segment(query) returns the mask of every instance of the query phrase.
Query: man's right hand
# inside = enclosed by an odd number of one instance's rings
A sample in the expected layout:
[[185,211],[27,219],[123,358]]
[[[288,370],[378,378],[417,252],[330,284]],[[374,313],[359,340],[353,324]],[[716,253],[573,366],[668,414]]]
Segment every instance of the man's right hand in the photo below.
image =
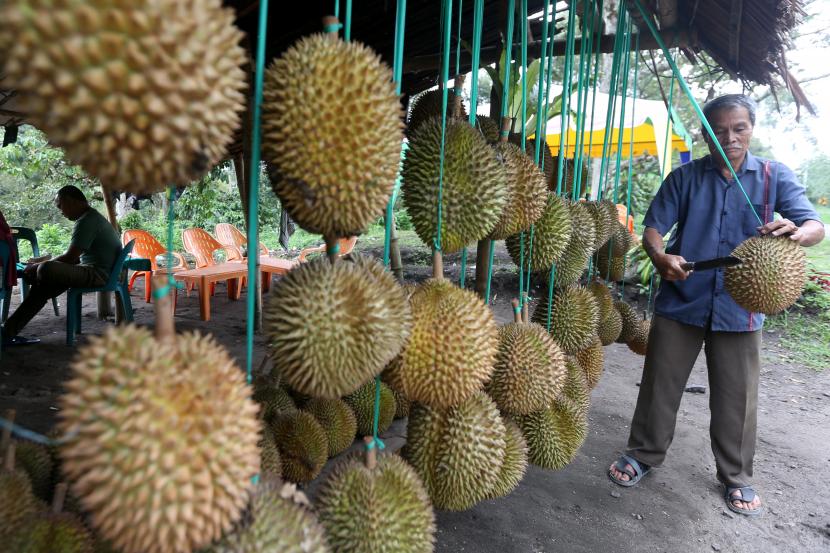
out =
[[662,253],[654,256],[652,260],[660,275],[664,279],[669,281],[684,280],[692,273],[685,270],[681,267],[687,261],[681,256]]

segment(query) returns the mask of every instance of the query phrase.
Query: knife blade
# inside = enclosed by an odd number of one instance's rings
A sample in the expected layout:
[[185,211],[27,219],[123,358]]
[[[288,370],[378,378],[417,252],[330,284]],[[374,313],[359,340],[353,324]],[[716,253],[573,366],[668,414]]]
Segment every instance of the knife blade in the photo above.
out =
[[728,256],[695,262],[686,262],[680,266],[686,271],[697,271],[708,270],[723,267],[728,267],[738,265],[742,263],[740,259],[733,256]]

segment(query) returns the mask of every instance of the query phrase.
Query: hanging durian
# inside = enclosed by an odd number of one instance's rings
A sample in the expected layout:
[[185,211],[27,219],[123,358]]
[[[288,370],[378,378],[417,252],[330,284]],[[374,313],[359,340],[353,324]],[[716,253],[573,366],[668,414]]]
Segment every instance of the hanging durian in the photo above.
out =
[[[374,411],[376,392],[376,380],[371,380],[351,394],[343,398],[345,402],[353,411],[356,417],[356,431],[358,435],[373,435]],[[387,430],[393,421],[396,410],[395,400],[391,389],[384,383],[380,381],[380,398],[378,428],[378,432],[383,432]]]
[[496,240],[504,239],[512,235],[525,231],[541,217],[545,208],[545,187],[544,176],[539,169],[528,156],[523,153],[520,148],[507,142],[499,142],[493,146],[499,159],[503,164],[506,176],[507,192],[507,199],[497,224],[490,234],[490,238]]
[[498,142],[500,138],[499,125],[494,119],[488,116],[478,115],[476,118],[476,127],[481,133],[488,144],[494,144]]
[[[448,119],[446,123],[444,160],[441,193],[441,239],[440,248],[444,254],[458,251],[468,244],[487,237],[496,227],[506,203],[508,194],[505,170],[493,150],[478,131],[462,120]],[[436,228],[438,217],[440,151],[442,136],[441,117],[424,122],[417,128],[410,141],[403,167],[403,202],[412,220],[416,232],[423,242],[431,245],[436,235]]]
[[311,481],[319,475],[328,458],[329,448],[329,441],[326,432],[314,416],[307,412],[301,410],[290,414],[283,415],[277,418],[271,426],[275,442],[279,450],[283,476],[286,480],[299,483]]
[[565,384],[559,398],[566,398],[587,415],[590,404],[590,389],[586,374],[578,362],[574,357],[569,357],[566,362],[566,375]]
[[312,398],[303,409],[313,415],[321,425],[328,437],[328,456],[332,457],[346,450],[352,443],[357,432],[357,421],[355,414],[347,403],[340,399]]
[[61,482],[56,488],[51,510],[42,511],[27,519],[20,532],[13,536],[8,550],[17,553],[93,553],[93,537],[78,516],[71,513],[63,512],[63,504],[66,493],[67,484]]
[[193,0],[185,5],[176,0],[158,0],[151,2],[90,2],[72,0],[56,3],[45,0],[7,0],[0,8],[0,43],[5,47],[2,61],[5,88],[15,90],[26,119],[47,134],[50,144],[62,148],[70,164],[80,165],[87,174],[115,190],[142,193],[158,191],[172,185],[185,186],[198,179],[223,158],[245,107],[246,76],[241,67],[246,60],[241,31],[234,25],[235,13],[219,0]]
[[378,260],[357,255],[353,260],[339,260],[333,263],[324,257],[299,265],[284,276],[271,292],[268,306],[264,314],[266,331],[275,367],[289,386],[295,390],[316,397],[335,399],[352,392],[381,371],[392,358],[398,354],[410,333],[410,309],[403,291],[391,273]]
[[[61,445],[62,469],[98,534],[126,553],[175,553],[201,548],[224,533],[241,516],[253,478],[260,470],[258,407],[252,398],[243,373],[225,350],[211,338],[192,333],[174,336],[170,297],[157,300],[156,319],[157,339],[145,328],[131,326],[110,328],[102,337],[93,337],[79,352],[72,365],[72,375],[60,400],[58,431],[72,438]],[[166,277],[159,277],[158,289],[164,285]]]
[[263,433],[258,445],[260,447],[261,457],[260,469],[262,476],[269,477],[281,478],[282,474],[282,464],[278,448],[275,441],[273,434],[270,427],[263,429]]
[[632,337],[626,342],[630,350],[639,355],[646,355],[650,330],[650,320],[639,320]]
[[598,336],[603,346],[607,346],[618,339],[622,330],[622,318],[619,312],[614,306],[614,301],[607,286],[598,280],[596,280],[589,285],[589,288],[594,295],[599,309],[599,317],[597,329]]
[[626,262],[625,256],[619,256],[613,255],[611,244],[611,239],[597,250],[597,272],[600,277],[611,282],[618,282],[624,279],[625,274]]
[[413,321],[410,339],[398,357],[389,366],[384,374],[384,380],[411,400],[440,408],[447,408],[461,403],[478,391],[491,376],[498,344],[498,332],[492,312],[474,292],[461,289],[447,280],[434,278],[421,283],[410,298]]
[[640,318],[635,309],[623,300],[618,300],[614,302],[615,309],[620,313],[622,324],[620,335],[615,341],[619,343],[627,343],[633,339],[639,328]]
[[269,66],[264,77],[262,116],[263,155],[271,170],[271,183],[283,206],[297,225],[310,232],[339,237],[358,235],[383,213],[393,189],[400,161],[403,111],[394,87],[391,70],[373,50],[357,42],[345,42],[330,33],[312,35],[300,39]]
[[49,452],[45,446],[33,442],[23,441],[16,442],[15,455],[16,455],[15,466],[26,472],[29,477],[32,486],[32,490],[35,495],[42,500],[47,501],[51,498],[52,489],[53,463]]
[[[434,118],[442,116],[442,111],[443,91],[439,88],[434,90],[424,92],[416,96],[411,100],[406,132],[408,136],[412,136],[412,134],[421,124]],[[461,98],[455,95],[454,89],[447,90],[447,118],[467,119],[467,113]],[[496,128],[496,136],[498,136],[498,128]],[[488,125],[485,121],[484,125]]]
[[255,381],[253,399],[261,405],[260,412],[261,418],[267,422],[271,421],[276,417],[282,414],[294,412],[297,408],[295,402],[284,387],[279,385],[268,385],[260,384],[258,387]]
[[396,455],[386,454],[378,455],[375,462],[374,452],[368,452],[369,459],[365,464],[361,458],[355,458],[339,463],[321,486],[315,504],[320,521],[334,550],[341,553],[429,553],[433,551],[435,528],[434,513],[424,486],[413,468]]
[[32,491],[30,482],[25,472],[15,468],[15,450],[16,444],[12,443],[5,449],[4,463],[0,470],[0,540],[6,540],[22,531],[27,518],[35,513],[38,508],[38,502]]
[[595,226],[594,219],[584,202],[569,202],[569,210],[573,231],[565,251],[556,268],[555,279],[556,286],[564,287],[576,284],[586,269],[593,252],[595,237]]
[[493,401],[484,392],[478,392],[460,405],[444,410],[437,409],[418,403],[413,405],[407,430],[407,442],[402,452],[403,456],[414,468],[422,480],[435,507],[444,510],[465,510],[489,496],[498,481],[505,455],[505,426]]
[[740,265],[729,267],[725,270],[724,281],[726,289],[738,305],[751,312],[774,314],[788,308],[798,300],[806,282],[806,258],[803,247],[786,236],[756,236],[741,242],[731,255],[743,261]]
[[575,358],[585,374],[588,385],[590,389],[594,389],[601,378],[604,366],[604,354],[602,344],[597,337],[592,344],[576,353]]
[[488,497],[494,499],[508,495],[516,488],[525,474],[528,462],[528,448],[524,437],[518,426],[511,420],[504,420],[505,430],[505,455],[500,473]]
[[[594,295],[584,287],[579,286],[556,290],[550,315],[551,319],[550,334],[566,354],[573,354],[590,345],[595,338],[599,312]],[[537,304],[531,320],[547,328],[548,306],[547,298],[543,296]]]
[[614,223],[617,222],[616,211],[614,204],[607,200],[589,201],[585,203],[594,219],[595,225],[595,250],[599,250],[602,246],[606,244],[613,232],[614,228]]
[[[555,191],[555,181],[553,180],[556,169],[555,159],[552,155],[549,145],[543,141],[540,146],[539,162],[539,166],[545,176],[545,181],[549,190]],[[536,143],[534,138],[526,139],[524,151],[535,163],[536,155],[535,151]],[[521,135],[513,133],[509,138],[509,142],[521,146]],[[495,132],[498,134],[498,125]]]
[[394,418],[397,419],[404,418],[408,417],[411,409],[412,403],[404,394],[392,388],[392,392],[395,400],[396,409]]
[[514,417],[527,440],[530,462],[540,467],[555,470],[563,468],[572,461],[587,436],[587,417],[582,408],[566,398],[559,398],[546,409],[527,415]]
[[[540,219],[534,224],[531,250],[531,237],[529,232],[508,237],[505,242],[509,254],[512,260],[516,265],[520,265],[521,255],[521,246],[524,242],[524,264],[528,266],[528,255],[530,259],[530,267],[532,272],[549,271],[554,263],[558,262],[564,254],[570,240],[572,232],[572,227],[568,205],[565,200],[553,194],[548,194],[546,207]],[[575,228],[573,232],[579,232]]]

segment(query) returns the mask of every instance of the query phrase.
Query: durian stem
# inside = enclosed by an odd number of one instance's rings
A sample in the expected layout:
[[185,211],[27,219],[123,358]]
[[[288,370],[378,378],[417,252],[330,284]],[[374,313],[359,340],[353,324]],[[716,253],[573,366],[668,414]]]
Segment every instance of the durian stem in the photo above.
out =
[[514,315],[514,323],[522,323],[521,309],[519,304],[519,300],[514,298],[511,302],[513,307]]
[[10,472],[14,470],[15,462],[15,454],[16,444],[12,442],[7,446],[4,462],[4,469]]
[[433,252],[433,279],[443,279],[443,260],[441,251],[434,247]]
[[[170,293],[155,298],[154,302],[155,318],[155,334],[156,340],[160,342],[173,340],[175,336],[175,326],[173,316],[172,302]],[[156,275],[152,277],[153,279],[153,289],[160,290],[168,284],[168,275]]]
[[334,264],[337,260],[339,256],[339,242],[336,236],[325,236],[326,254],[331,264]]
[[51,509],[53,514],[61,514],[66,497],[68,486],[66,482],[61,482],[56,485],[52,504]]
[[16,409],[8,409],[5,413],[5,417],[9,424],[3,428],[2,439],[0,439],[0,453],[6,450],[11,442],[12,426],[16,417]]
[[475,285],[476,293],[482,298],[484,298],[486,294],[487,282],[487,276],[489,265],[489,240],[485,239],[478,241],[477,245],[475,279]]
[[390,245],[391,267],[392,272],[399,281],[403,283],[404,276],[399,243],[396,228],[396,222],[393,215],[390,237]]
[[510,130],[512,126],[512,119],[508,116],[504,116],[501,120],[501,124],[499,140],[501,142],[507,142],[509,137]]
[[330,15],[331,16],[324,16],[322,19],[323,29],[326,36],[332,40],[338,40],[338,32],[340,27],[340,23],[338,18]]
[[529,323],[529,314],[528,295],[525,291],[522,294],[523,301],[522,302],[522,319],[524,323]]
[[365,461],[366,467],[370,470],[374,470],[377,464],[377,448],[373,444],[374,438],[371,436],[365,436],[363,440],[366,447],[366,454]]
[[[464,82],[466,77],[463,73],[455,76],[454,81],[454,100],[452,112],[452,118],[460,118],[462,113],[462,93]],[[475,109],[472,105],[470,109]]]

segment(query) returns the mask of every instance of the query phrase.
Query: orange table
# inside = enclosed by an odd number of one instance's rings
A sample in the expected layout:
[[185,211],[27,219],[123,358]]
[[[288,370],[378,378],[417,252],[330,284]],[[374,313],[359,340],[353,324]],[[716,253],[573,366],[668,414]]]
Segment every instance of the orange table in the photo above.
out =
[[[260,256],[260,270],[265,276],[267,273],[267,278],[269,285],[273,275],[281,275],[286,273],[300,263],[296,260],[275,258],[268,256]],[[263,282],[263,290],[267,290],[266,282]]]
[[241,292],[240,280],[247,275],[247,265],[239,262],[227,262],[219,264],[201,268],[182,271],[174,273],[175,280],[197,285],[200,304],[200,310],[201,320],[210,321],[210,285],[216,282],[227,280],[227,289],[228,297],[233,300],[239,299]]

